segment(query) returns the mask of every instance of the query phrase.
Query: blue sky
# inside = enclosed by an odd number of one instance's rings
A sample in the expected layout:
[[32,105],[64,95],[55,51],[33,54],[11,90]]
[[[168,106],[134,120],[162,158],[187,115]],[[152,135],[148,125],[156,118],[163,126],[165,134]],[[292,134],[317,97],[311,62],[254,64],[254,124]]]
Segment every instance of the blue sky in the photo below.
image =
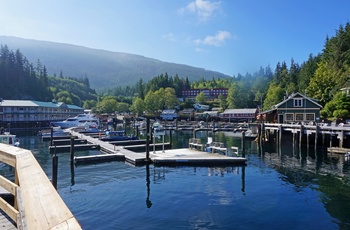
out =
[[350,0],[344,0],[189,0],[107,0],[103,1],[63,0],[58,1],[48,0],[33,0],[29,1],[17,0],[0,0],[0,35],[12,36],[78,45],[94,48],[142,55],[164,61],[199,67],[220,72],[231,76],[248,72],[252,73],[263,67],[270,65],[273,71],[277,63],[285,61],[288,66],[292,58],[300,64],[308,59],[309,54],[319,54],[324,47],[326,36],[333,37],[340,25],[350,21]]

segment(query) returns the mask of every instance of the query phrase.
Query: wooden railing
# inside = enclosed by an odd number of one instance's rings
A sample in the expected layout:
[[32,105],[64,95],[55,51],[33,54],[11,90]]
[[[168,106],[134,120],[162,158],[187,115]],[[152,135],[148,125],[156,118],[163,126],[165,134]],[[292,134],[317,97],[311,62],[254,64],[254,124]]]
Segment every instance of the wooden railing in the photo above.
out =
[[59,195],[36,160],[31,151],[24,149],[0,143],[0,161],[13,167],[15,173],[13,182],[0,175],[0,186],[9,192],[14,195],[14,204],[13,206],[6,202],[4,199],[0,198],[0,209],[4,211],[16,224],[18,229],[31,229],[35,230],[44,229],[82,229],[80,225],[69,209]]

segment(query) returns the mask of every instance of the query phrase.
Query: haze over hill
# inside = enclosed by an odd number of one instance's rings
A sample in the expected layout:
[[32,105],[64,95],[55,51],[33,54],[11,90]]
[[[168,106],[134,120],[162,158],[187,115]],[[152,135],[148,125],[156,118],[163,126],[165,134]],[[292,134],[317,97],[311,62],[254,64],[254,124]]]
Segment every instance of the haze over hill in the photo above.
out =
[[218,78],[225,78],[230,76],[217,72],[181,64],[170,63],[138,55],[94,49],[74,45],[34,40],[8,36],[0,36],[0,45],[7,45],[9,49],[14,51],[19,49],[24,56],[36,67],[38,60],[46,66],[48,74],[60,76],[61,70],[64,76],[78,77],[88,77],[91,88],[109,88],[121,85],[132,85],[142,78],[145,82],[161,74],[168,73],[169,76],[173,76],[177,73],[179,77],[187,78],[191,81],[201,78],[207,79]]

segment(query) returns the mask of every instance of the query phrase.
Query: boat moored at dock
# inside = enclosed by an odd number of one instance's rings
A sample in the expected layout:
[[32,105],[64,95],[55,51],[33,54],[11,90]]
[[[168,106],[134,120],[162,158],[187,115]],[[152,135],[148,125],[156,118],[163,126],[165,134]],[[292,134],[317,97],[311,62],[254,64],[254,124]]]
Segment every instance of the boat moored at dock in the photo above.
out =
[[0,143],[2,143],[15,146],[19,146],[20,144],[19,140],[16,136],[16,135],[8,133],[10,132],[5,132],[1,134],[0,135]]

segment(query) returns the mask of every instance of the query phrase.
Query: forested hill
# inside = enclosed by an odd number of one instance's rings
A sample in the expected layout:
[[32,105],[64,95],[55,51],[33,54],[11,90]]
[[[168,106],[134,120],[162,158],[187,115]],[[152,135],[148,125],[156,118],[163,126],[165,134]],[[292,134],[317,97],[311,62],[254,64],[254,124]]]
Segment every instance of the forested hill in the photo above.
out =
[[219,78],[227,78],[228,76],[221,73],[184,65],[164,62],[138,55],[93,49],[80,46],[58,43],[25,39],[7,36],[0,36],[0,45],[7,45],[10,49],[14,51],[18,49],[24,54],[31,63],[36,64],[38,60],[46,66],[48,75],[63,75],[77,78],[86,77],[89,79],[91,88],[117,87],[116,86],[134,85],[141,78],[146,82],[156,76],[166,73],[172,76],[177,75],[184,78],[188,77],[189,81],[193,81],[202,78],[206,79]]

